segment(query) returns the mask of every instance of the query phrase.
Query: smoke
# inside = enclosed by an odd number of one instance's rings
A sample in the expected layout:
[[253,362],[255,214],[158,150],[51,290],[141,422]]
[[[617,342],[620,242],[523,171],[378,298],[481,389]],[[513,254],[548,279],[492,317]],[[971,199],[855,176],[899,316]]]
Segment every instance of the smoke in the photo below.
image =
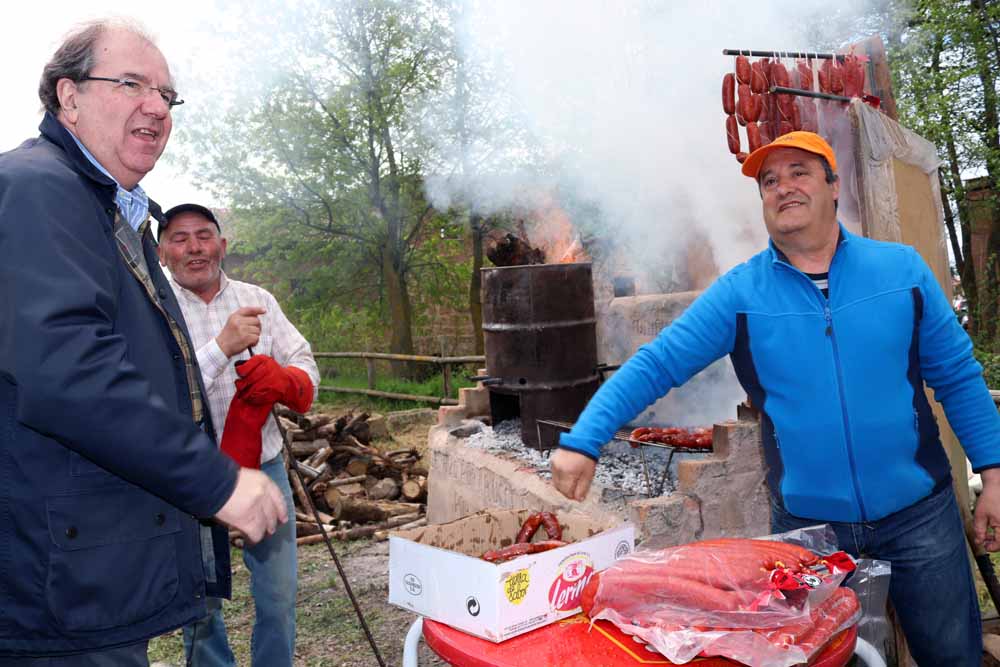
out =
[[[539,188],[558,190],[562,196],[595,204],[606,227],[640,267],[673,262],[689,243],[710,243],[719,270],[724,271],[762,248],[766,240],[755,183],[739,174],[738,164],[727,148],[720,97],[722,75],[733,68],[733,58],[722,54],[722,48],[793,50],[817,50],[818,4],[719,2],[618,2],[554,0],[546,2],[484,2],[467,4],[459,30],[463,55],[472,68],[489,68],[493,74],[488,84],[472,92],[478,103],[509,120],[495,131],[485,128],[472,162],[477,163],[484,145],[494,153],[515,156],[529,150],[540,156],[544,171],[520,173],[492,164],[488,170],[441,179],[439,172],[428,176],[429,195],[440,208],[459,201],[486,214],[512,206],[529,206]],[[470,155],[458,155],[453,141],[442,136],[431,139],[456,162]],[[510,123],[518,124],[524,134],[511,133]]]
[[[865,9],[860,2],[854,8],[831,8],[828,3],[664,2],[621,3],[608,1],[552,0],[545,2],[483,2],[465,5],[464,21],[459,27],[462,54],[472,70],[489,70],[489,82],[470,93],[478,105],[509,122],[480,125],[478,140],[459,147],[443,135],[430,138],[455,163],[484,164],[488,167],[442,177],[439,171],[427,176],[428,193],[439,208],[461,203],[485,215],[506,208],[532,208],[539,190],[557,191],[561,198],[586,202],[599,212],[605,235],[617,246],[618,267],[638,276],[685,262],[693,253],[711,256],[721,273],[761,250],[767,242],[756,184],[742,175],[727,146],[721,102],[721,79],[733,66],[733,58],[722,54],[723,48],[814,52],[847,42],[856,35],[834,36]],[[702,423],[732,417],[732,405],[743,397],[728,362],[721,362],[660,403],[639,420],[666,423]],[[618,326],[606,323],[604,350],[626,347],[632,351],[645,340],[628,326],[629,314],[620,313]],[[529,155],[543,166],[530,171],[506,168],[500,155],[512,158]]]

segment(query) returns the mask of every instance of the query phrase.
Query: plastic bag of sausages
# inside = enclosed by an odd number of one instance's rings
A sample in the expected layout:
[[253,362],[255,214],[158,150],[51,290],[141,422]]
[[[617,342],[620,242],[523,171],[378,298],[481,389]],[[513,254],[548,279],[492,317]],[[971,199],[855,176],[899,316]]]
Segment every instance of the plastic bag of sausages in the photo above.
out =
[[699,656],[723,656],[754,667],[785,667],[806,662],[820,651],[833,636],[857,622],[860,612],[857,597],[852,590],[839,586],[856,565],[849,555],[837,550],[828,526],[804,535],[762,539],[723,538],[658,549],[644,549],[621,560],[591,579],[581,598],[584,612],[593,620],[607,619],[627,634],[633,635],[672,661],[680,664]]

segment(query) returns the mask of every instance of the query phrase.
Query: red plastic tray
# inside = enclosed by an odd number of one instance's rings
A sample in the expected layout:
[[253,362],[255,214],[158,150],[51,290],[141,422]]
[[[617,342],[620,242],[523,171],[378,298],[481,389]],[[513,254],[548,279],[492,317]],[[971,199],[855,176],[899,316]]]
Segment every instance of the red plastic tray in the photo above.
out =
[[[606,621],[597,621],[591,630],[589,619],[580,614],[497,644],[467,634],[443,624],[425,618],[423,625],[423,636],[428,646],[443,659],[457,667],[556,667],[582,665],[599,665],[603,667],[634,667],[642,665],[670,666],[674,664],[659,654],[650,651]],[[851,627],[835,636],[820,653],[809,663],[810,667],[843,667],[853,655],[857,636],[856,627]],[[696,667],[733,667],[741,664],[724,658],[697,658],[686,664]]]

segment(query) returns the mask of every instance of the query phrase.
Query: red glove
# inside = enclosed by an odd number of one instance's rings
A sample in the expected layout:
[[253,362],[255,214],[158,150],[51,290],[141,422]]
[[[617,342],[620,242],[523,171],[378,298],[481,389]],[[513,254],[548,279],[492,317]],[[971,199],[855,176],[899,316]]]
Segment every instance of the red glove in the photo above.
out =
[[259,469],[262,450],[262,429],[271,411],[271,404],[253,404],[236,395],[231,401],[225,423],[221,445],[221,449],[242,467]]
[[265,404],[269,406],[276,402],[280,402],[297,412],[304,413],[310,408],[313,398],[313,385],[307,373],[293,366],[281,367],[272,357],[265,355],[255,355],[248,360],[237,364],[236,370],[240,378],[236,382],[237,391],[236,396],[252,404]]

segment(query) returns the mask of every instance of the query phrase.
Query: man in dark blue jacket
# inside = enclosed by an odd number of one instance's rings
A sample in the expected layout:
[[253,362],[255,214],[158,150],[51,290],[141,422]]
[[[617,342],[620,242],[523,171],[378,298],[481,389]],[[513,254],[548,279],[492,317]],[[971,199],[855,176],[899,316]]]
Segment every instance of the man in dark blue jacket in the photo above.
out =
[[42,72],[39,95],[46,110],[39,137],[0,157],[0,666],[49,666],[146,665],[147,639],[205,616],[205,595],[228,596],[230,584],[226,529],[202,530],[199,520],[216,519],[257,541],[287,519],[280,492],[261,472],[240,468],[217,449],[196,363],[178,304],[159,266],[149,224],[162,213],[137,184],[158,160],[171,131],[171,109],[179,103],[164,56],[137,27],[117,22],[94,22],[68,37]]
[[853,554],[892,561],[890,594],[915,659],[921,667],[979,667],[982,653],[981,622],[948,462],[923,385],[928,382],[985,486],[976,508],[977,538],[993,551],[1000,547],[993,529],[1000,525],[1000,419],[972,354],[972,346],[928,266],[911,247],[853,236],[836,222],[836,204],[839,191],[834,152],[821,136],[795,131],[750,154],[742,171],[757,181],[771,247],[723,275],[650,344],[642,347],[596,394],[552,458],[553,484],[567,497],[582,500],[590,486],[601,445],[645,407],[723,355],[729,354],[740,382],[761,414],[762,437],[772,498],[772,529],[778,533],[818,523],[830,523],[842,548]]

